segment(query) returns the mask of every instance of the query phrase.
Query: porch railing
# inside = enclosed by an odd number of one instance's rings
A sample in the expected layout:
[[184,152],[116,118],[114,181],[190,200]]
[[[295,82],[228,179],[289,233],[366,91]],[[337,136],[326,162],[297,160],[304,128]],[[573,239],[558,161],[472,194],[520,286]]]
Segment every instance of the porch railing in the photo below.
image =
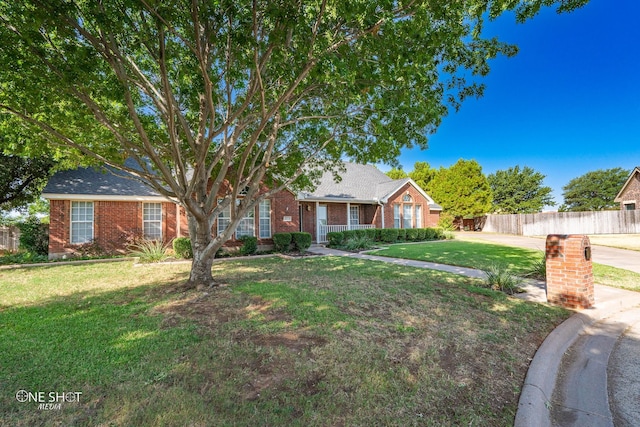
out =
[[319,230],[318,243],[327,243],[327,233],[332,232],[339,232],[348,230],[367,229],[374,228],[374,224],[355,224],[351,225],[320,225]]

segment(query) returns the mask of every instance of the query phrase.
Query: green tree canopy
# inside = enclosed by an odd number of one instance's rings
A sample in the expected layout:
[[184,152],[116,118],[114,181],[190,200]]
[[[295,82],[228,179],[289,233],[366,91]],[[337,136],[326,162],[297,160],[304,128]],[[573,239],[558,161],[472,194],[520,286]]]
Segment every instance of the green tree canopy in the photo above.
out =
[[[513,10],[519,22],[535,16],[543,5],[557,5],[561,13],[586,4],[588,0],[471,0],[463,2],[419,1],[308,1],[286,0],[154,1],[0,0],[0,125],[0,133],[11,136],[15,132],[29,133],[31,145],[64,145],[97,161],[132,173],[164,195],[178,201],[186,209],[194,253],[190,282],[212,284],[211,267],[215,251],[230,237],[240,220],[262,199],[286,187],[309,188],[324,169],[336,170],[344,157],[361,162],[394,162],[403,147],[427,148],[427,136],[436,129],[449,108],[458,108],[465,98],[483,94],[478,78],[489,73],[489,61],[499,55],[515,55],[517,48],[482,34],[484,21]],[[231,225],[219,236],[211,236],[211,227],[220,211],[231,206]],[[144,170],[130,169],[124,165],[125,158],[136,158]],[[268,185],[271,191],[260,194],[261,182]],[[240,190],[246,195],[236,205]]]
[[523,213],[533,213],[540,212],[545,205],[553,206],[555,203],[551,194],[552,190],[551,187],[543,186],[544,175],[527,166],[521,168],[517,166],[504,170],[499,170],[494,173],[486,176],[493,193],[493,212],[498,213],[516,214]]
[[42,189],[50,176],[50,172],[55,165],[54,161],[47,157],[27,158],[14,155],[5,155],[0,152],[0,211],[8,211],[20,207],[25,207],[30,203],[35,202],[38,198]]
[[407,175],[416,182],[416,184],[426,191],[427,187],[429,183],[433,178],[437,172],[437,170],[431,167],[428,162],[423,162],[419,161],[414,163],[414,167],[412,171]]
[[407,173],[402,170],[403,169],[395,168],[395,167],[386,172],[386,175],[393,179],[399,179],[406,178],[408,177]]
[[440,168],[428,185],[428,192],[435,202],[441,205],[445,211],[457,217],[474,216],[483,215],[490,211],[493,198],[490,187],[480,165],[474,160],[465,160],[461,159],[449,168]]
[[613,201],[628,178],[630,171],[619,167],[611,169],[591,171],[579,177],[572,179],[568,184],[563,187],[563,194],[564,202],[559,209],[561,211],[596,211],[612,209],[619,209],[619,204]]

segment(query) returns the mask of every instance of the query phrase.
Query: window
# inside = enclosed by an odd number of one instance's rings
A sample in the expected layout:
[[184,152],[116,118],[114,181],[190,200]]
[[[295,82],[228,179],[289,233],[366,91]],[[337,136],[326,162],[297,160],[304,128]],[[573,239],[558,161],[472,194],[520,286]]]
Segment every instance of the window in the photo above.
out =
[[[254,236],[254,220],[255,214],[254,209],[250,209],[247,213],[245,217],[241,219],[236,228],[235,233],[237,238],[245,236]],[[236,201],[239,203],[239,200]]]
[[403,197],[403,202],[412,202],[412,198],[409,194],[405,194]]
[[259,237],[262,239],[271,237],[271,204],[269,199],[264,199],[259,204]]
[[636,208],[636,204],[632,202],[625,202],[624,205],[624,209],[627,210],[635,210]]
[[162,240],[162,203],[143,203],[143,237],[148,240]]
[[403,228],[413,228],[413,223],[412,218],[413,220],[413,205],[409,204],[405,204],[404,206],[403,204]]
[[90,242],[93,238],[94,202],[72,202],[71,207],[71,244],[81,244]]
[[399,204],[395,204],[393,205],[394,219],[394,228],[400,228],[401,224],[400,215],[400,206]]
[[418,228],[422,228],[422,214],[421,205],[415,205],[415,227]]
[[[222,234],[226,229],[229,225],[231,220],[231,206],[229,205],[218,214],[218,220],[217,231],[218,235]],[[222,202],[221,198],[218,203]]]
[[359,219],[359,206],[350,206],[350,214],[349,221],[350,225],[358,225],[360,224]]

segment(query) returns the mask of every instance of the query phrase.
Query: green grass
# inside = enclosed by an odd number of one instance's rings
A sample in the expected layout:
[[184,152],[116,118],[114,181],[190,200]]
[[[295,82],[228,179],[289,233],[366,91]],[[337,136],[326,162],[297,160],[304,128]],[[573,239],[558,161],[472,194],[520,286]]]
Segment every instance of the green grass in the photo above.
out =
[[[440,263],[474,268],[484,270],[489,269],[496,265],[502,265],[515,275],[527,275],[545,255],[542,251],[482,242],[460,241],[443,241],[441,242],[427,242],[419,244],[397,244],[385,249],[372,252],[376,255]],[[622,269],[593,263],[594,282],[598,284],[640,291],[640,274]]]
[[[546,335],[569,315],[566,310],[525,302],[478,286],[480,281],[436,271],[422,270],[371,261],[335,257],[288,260],[273,258],[232,261],[214,264],[214,275],[223,286],[207,292],[183,289],[180,284],[188,278],[188,264],[133,267],[130,262],[0,271],[0,425],[26,426],[37,425],[175,425],[300,426],[351,425],[467,425],[505,426],[513,424],[519,393],[531,358]],[[82,392],[80,403],[66,403],[60,411],[38,411],[36,403],[17,403],[15,393],[21,390]]]

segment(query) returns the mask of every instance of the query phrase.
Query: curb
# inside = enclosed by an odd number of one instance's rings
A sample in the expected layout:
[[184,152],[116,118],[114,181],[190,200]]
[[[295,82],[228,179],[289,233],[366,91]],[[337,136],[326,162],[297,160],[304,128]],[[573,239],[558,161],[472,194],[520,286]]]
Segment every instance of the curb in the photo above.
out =
[[[559,370],[564,354],[589,327],[598,322],[609,317],[614,314],[637,306],[640,302],[640,293],[637,298],[628,298],[624,299],[604,297],[598,307],[581,311],[575,314],[561,324],[550,333],[535,354],[527,373],[521,393],[514,423],[515,427],[551,426],[551,402]],[[604,294],[610,294],[632,292],[596,285],[596,290]]]

